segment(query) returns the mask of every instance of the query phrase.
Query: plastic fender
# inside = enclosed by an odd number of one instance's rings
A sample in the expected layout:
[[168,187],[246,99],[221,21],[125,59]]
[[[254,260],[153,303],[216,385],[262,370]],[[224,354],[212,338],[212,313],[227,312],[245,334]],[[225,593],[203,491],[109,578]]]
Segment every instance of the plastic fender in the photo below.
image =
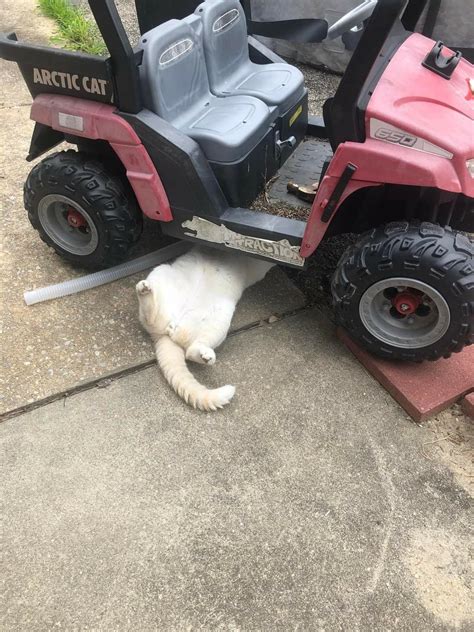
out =
[[[303,238],[300,254],[304,257],[310,256],[318,246],[330,224],[344,200],[355,191],[362,188],[387,184],[393,184],[432,187],[456,193],[463,193],[474,197],[474,179],[470,178],[465,165],[466,179],[462,183],[458,175],[460,169],[455,160],[368,138],[364,143],[345,142],[339,146],[318,189]],[[356,171],[339,200],[337,206],[328,222],[322,222],[321,217],[331,195],[348,163],[352,163],[356,167]]]
[[168,198],[160,178],[148,153],[130,124],[116,114],[116,108],[110,105],[76,98],[49,94],[41,94],[36,97],[32,105],[30,118],[55,130],[91,139],[99,139],[108,141],[126,168],[127,176],[143,213],[152,219],[168,222],[173,218]]

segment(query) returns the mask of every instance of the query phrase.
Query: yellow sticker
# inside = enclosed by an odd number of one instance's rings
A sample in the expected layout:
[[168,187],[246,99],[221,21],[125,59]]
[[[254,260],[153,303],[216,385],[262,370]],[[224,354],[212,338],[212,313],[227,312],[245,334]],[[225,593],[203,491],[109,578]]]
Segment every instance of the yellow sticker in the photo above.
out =
[[303,107],[301,104],[296,111],[294,113],[290,119],[289,124],[290,128],[291,127],[301,114],[303,111]]

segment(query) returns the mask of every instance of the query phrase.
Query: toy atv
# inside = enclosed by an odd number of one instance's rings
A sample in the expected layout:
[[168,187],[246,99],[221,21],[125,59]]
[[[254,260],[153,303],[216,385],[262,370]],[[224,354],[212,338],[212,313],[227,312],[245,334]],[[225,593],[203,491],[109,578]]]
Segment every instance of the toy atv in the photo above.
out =
[[[292,267],[303,267],[324,238],[342,232],[365,233],[342,257],[331,284],[338,320],[358,342],[382,357],[417,361],[445,357],[474,341],[474,277],[473,242],[459,231],[474,231],[474,67],[458,54],[418,34],[411,33],[426,1],[382,0],[377,3],[335,96],[324,105],[324,124],[308,117],[307,94],[302,74],[252,37],[249,32],[283,37],[285,29],[295,41],[320,41],[326,37],[328,25],[324,20],[303,20],[269,23],[254,22],[238,0],[212,0],[162,4],[136,0],[142,34],[138,47],[132,50],[112,0],[90,0],[90,6],[110,53],[109,59],[21,43],[11,34],[0,37],[0,56],[17,62],[34,99],[30,116],[36,123],[27,160],[33,160],[65,140],[78,148],[47,156],[33,168],[25,185],[25,205],[31,222],[43,240],[69,261],[98,269],[121,261],[142,232],[142,214],[161,223],[163,234],[224,249],[230,248]],[[327,156],[318,179],[319,184],[307,223],[247,209],[267,183],[316,136],[330,140],[319,144]],[[168,9],[167,21],[160,21],[160,6]]]

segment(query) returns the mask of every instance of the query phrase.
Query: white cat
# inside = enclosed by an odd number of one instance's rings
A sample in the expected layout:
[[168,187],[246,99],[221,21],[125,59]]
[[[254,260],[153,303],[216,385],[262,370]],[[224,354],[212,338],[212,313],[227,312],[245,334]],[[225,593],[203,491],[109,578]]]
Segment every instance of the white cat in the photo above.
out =
[[262,279],[274,264],[250,258],[240,254],[195,247],[172,263],[160,265],[151,272],[147,279],[139,282],[136,287],[139,304],[139,319],[154,341],[157,360],[165,378],[179,396],[195,408],[206,411],[215,410],[229,403],[235,392],[234,386],[227,385],[210,391],[193,377],[186,364],[186,359],[211,366],[217,361],[214,349],[221,345],[227,335],[236,306],[244,290]]

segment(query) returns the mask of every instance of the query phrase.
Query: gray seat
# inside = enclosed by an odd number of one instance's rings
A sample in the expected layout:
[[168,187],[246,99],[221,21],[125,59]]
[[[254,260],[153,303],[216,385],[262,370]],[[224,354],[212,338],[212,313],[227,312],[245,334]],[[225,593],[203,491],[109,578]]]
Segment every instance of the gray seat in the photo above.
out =
[[192,138],[200,145],[208,160],[223,163],[237,162],[248,154],[268,132],[277,114],[275,110],[256,98],[244,94],[226,98],[219,98],[211,94],[202,46],[202,22],[198,16],[192,15],[182,20],[171,20],[153,29],[142,36],[140,44],[143,54],[140,75],[145,106]]
[[279,114],[283,115],[303,97],[305,90],[303,74],[296,68],[286,63],[274,63],[261,65],[251,62],[249,58],[246,19],[240,0],[206,0],[195,11],[203,20],[203,41],[211,92],[217,96],[238,95],[245,94],[255,96],[269,105],[277,106]]

